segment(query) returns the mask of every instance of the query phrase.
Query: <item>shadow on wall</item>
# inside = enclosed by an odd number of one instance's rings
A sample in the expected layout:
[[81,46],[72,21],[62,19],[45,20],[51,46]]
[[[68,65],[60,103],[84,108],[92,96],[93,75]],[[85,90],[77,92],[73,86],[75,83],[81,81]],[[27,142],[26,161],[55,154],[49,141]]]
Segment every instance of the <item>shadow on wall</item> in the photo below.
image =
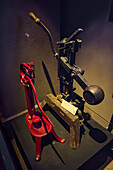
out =
[[45,75],[51,89],[53,95],[56,96],[55,90],[54,89],[53,84],[48,71],[46,66],[42,60],[42,64]]

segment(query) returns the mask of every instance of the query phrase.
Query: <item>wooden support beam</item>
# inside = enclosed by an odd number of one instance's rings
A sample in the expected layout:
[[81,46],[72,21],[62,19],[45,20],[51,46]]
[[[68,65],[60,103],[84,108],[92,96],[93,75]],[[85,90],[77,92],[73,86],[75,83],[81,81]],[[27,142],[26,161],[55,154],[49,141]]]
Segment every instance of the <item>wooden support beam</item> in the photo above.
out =
[[79,146],[80,140],[80,122],[78,117],[76,114],[75,116],[61,106],[61,102],[57,100],[57,96],[56,98],[53,94],[48,94],[47,96],[46,94],[45,100],[46,102],[58,115],[69,125],[70,129],[70,147],[74,149],[75,149]]

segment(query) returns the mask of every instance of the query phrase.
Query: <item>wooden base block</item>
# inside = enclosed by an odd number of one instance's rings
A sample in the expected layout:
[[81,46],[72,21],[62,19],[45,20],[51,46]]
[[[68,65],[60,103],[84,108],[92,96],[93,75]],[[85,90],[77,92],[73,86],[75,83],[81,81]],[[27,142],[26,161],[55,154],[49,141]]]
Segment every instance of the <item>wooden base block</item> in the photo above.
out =
[[75,149],[79,146],[80,140],[80,123],[79,118],[76,114],[75,116],[61,106],[61,102],[57,100],[57,96],[56,98],[53,94],[48,94],[47,96],[46,94],[45,100],[46,102],[58,115],[69,125],[70,129],[70,147],[74,149]]

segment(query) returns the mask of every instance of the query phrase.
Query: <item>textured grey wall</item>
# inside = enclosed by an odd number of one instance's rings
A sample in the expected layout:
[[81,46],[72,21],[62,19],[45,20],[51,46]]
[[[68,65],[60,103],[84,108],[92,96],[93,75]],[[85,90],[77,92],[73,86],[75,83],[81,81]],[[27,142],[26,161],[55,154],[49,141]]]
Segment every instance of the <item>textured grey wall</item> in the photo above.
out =
[[[111,9],[112,1],[110,0],[109,1],[103,0],[91,0],[93,1],[87,0],[81,0],[77,1],[71,0],[70,1],[66,1],[64,6],[64,4],[62,0],[61,7],[61,37],[68,36],[73,33],[74,30],[79,27],[81,27],[85,30],[77,37],[79,37],[83,40],[82,47],[77,54],[76,59],[76,64],[83,68],[85,71],[84,77],[87,79],[90,84],[94,84],[99,85],[103,89],[105,93],[105,97],[104,101],[100,104],[96,106],[91,106],[87,104],[86,105],[86,111],[90,113],[94,119],[95,119],[101,124],[104,126],[107,126],[112,114],[113,114],[113,100],[112,96],[113,92],[113,37],[112,39],[113,31],[113,21],[108,20],[110,16],[112,8]],[[77,92],[82,95],[82,90],[75,84],[77,88]],[[66,10],[65,15],[64,14],[64,10],[65,12]],[[89,110],[92,109],[93,111]]]
[[28,15],[31,11],[35,13],[37,17],[41,19],[50,30],[52,34],[54,39],[54,43],[59,40],[60,26],[60,0],[53,1],[51,0],[46,1],[44,0],[13,0],[9,1],[5,0],[0,2],[0,10],[1,14],[0,25],[0,33],[1,40],[0,51],[1,49],[0,61],[0,108],[5,117],[8,117],[18,113],[26,109],[26,101],[24,89],[23,85],[20,82],[19,77],[20,69],[19,71],[20,63],[25,62],[29,62],[33,61],[35,65],[35,72],[36,76],[35,81],[35,86],[38,94],[39,100],[42,100],[46,94],[51,92],[51,90],[48,83],[43,69],[42,62],[43,61],[47,68],[54,86],[56,93],[58,91],[57,70],[57,62],[52,53],[51,50],[48,38],[45,32],[37,25],[35,23]]

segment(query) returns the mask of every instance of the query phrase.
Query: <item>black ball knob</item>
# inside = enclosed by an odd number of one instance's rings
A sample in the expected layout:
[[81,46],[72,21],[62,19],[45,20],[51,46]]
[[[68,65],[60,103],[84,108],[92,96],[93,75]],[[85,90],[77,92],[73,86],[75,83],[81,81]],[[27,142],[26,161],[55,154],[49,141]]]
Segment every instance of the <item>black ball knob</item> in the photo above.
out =
[[86,102],[91,105],[96,105],[102,102],[104,98],[104,92],[99,86],[95,85],[89,85],[91,86],[87,86],[84,91],[83,94],[83,96]]

